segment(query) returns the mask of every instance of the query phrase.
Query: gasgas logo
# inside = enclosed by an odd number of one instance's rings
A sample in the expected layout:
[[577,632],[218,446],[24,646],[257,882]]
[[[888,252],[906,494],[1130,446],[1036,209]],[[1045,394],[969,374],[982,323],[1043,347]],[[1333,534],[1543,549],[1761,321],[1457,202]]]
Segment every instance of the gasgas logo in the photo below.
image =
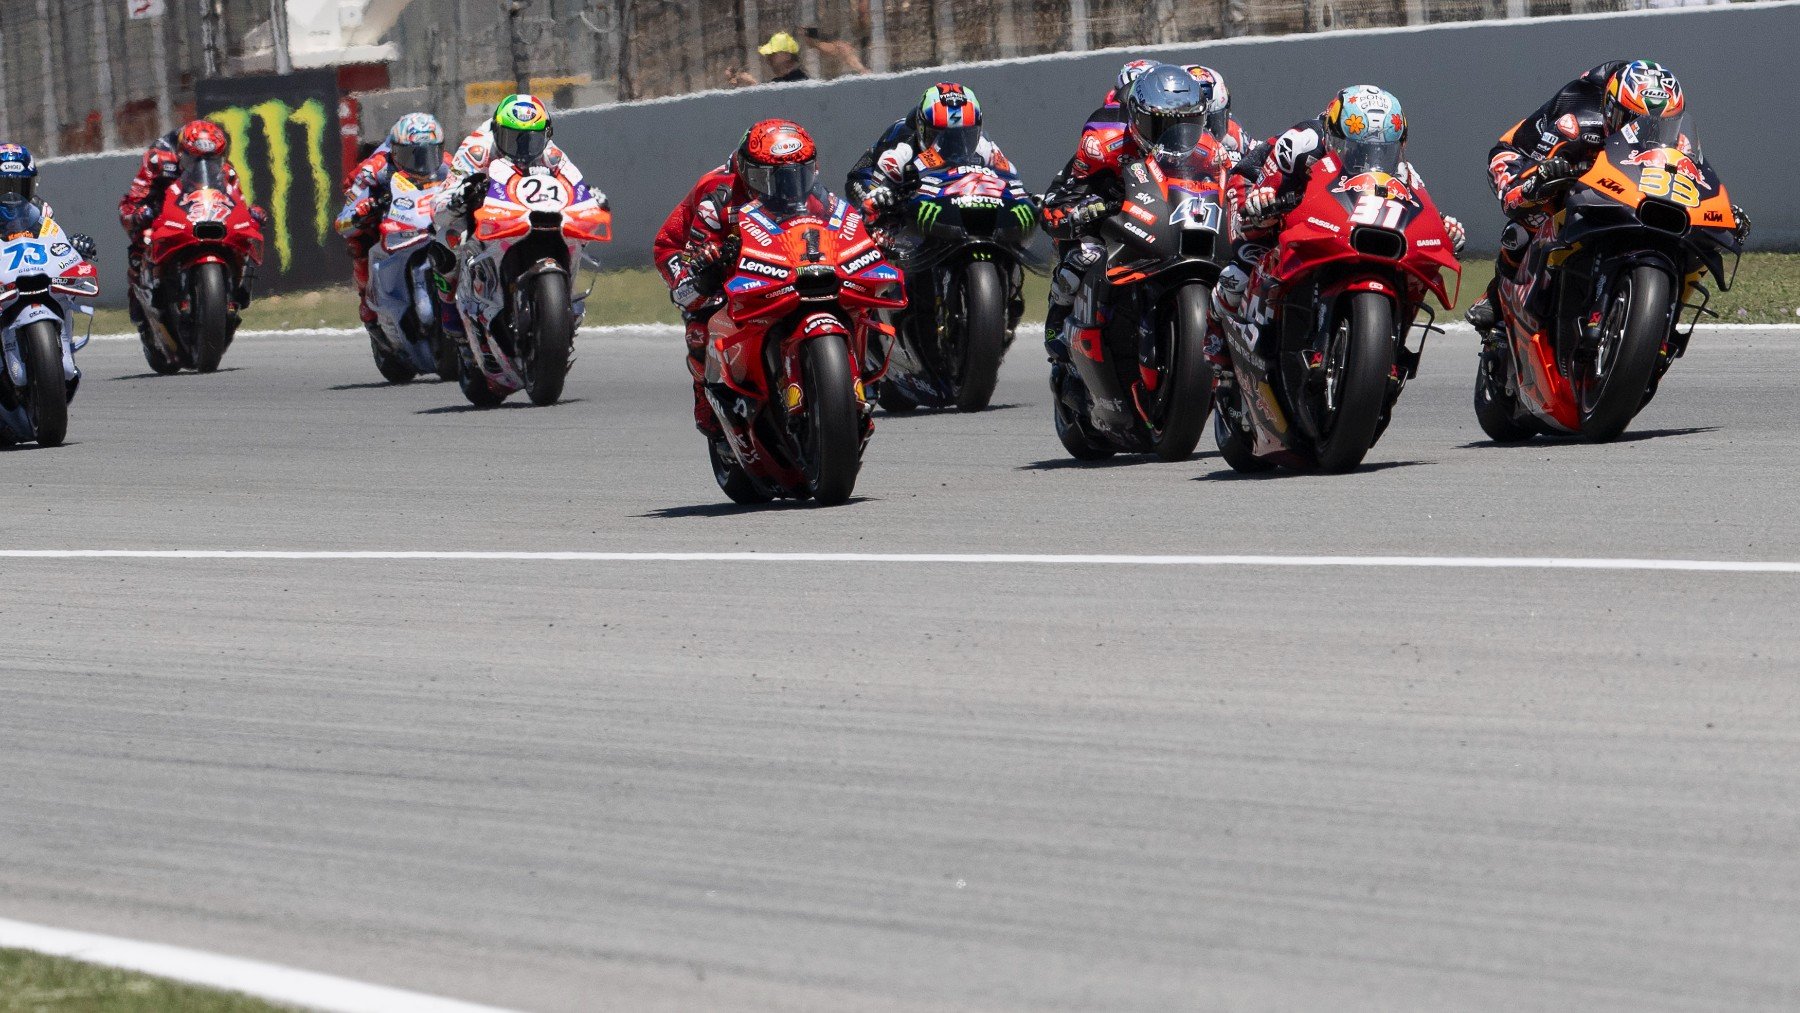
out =
[[[332,138],[324,105],[318,99],[309,99],[296,108],[276,98],[249,107],[230,107],[208,114],[207,119],[221,126],[231,138],[228,155],[247,201],[267,205],[278,270],[286,273],[294,262],[293,226],[296,215],[311,211],[314,233],[322,242],[330,233],[330,204],[334,195],[327,160],[327,144]],[[259,132],[266,145],[271,188],[263,201],[248,154],[249,143]],[[313,207],[296,209],[291,198],[296,171],[309,172],[313,195]],[[290,139],[289,126],[299,127],[305,135],[303,150],[296,150]]]

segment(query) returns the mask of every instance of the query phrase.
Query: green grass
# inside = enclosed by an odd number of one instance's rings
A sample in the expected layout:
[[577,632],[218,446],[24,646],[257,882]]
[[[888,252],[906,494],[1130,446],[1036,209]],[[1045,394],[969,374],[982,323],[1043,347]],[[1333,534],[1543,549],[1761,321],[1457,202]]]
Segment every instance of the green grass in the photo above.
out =
[[18,950],[0,949],[0,1013],[275,1013],[287,1009],[236,994],[180,984],[140,974]]
[[[1728,293],[1715,290],[1710,308],[1719,314],[1718,323],[1800,323],[1800,254],[1758,253],[1745,255],[1734,288]],[[680,322],[680,318],[658,276],[650,269],[610,271],[596,276],[583,325],[591,326]],[[256,331],[317,328],[355,328],[360,324],[352,288],[342,287],[258,299],[245,314],[245,327]],[[1463,279],[1456,309],[1464,309],[1483,293],[1492,275],[1492,260],[1478,257],[1463,263]],[[1049,280],[1028,273],[1025,286],[1026,319],[1041,320]],[[124,310],[98,310],[95,316],[94,333],[130,333],[131,327]],[[1458,319],[1460,314],[1444,314],[1442,320]]]

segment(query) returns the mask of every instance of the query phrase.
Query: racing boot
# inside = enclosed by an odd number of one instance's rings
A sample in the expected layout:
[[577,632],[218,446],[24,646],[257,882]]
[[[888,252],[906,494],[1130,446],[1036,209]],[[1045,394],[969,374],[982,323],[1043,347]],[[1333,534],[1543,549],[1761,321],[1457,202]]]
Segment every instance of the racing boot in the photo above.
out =
[[686,339],[688,350],[686,362],[693,384],[693,403],[694,420],[697,430],[710,441],[723,438],[724,432],[705,394],[704,385],[705,374],[704,357],[706,322],[690,318],[687,325]]

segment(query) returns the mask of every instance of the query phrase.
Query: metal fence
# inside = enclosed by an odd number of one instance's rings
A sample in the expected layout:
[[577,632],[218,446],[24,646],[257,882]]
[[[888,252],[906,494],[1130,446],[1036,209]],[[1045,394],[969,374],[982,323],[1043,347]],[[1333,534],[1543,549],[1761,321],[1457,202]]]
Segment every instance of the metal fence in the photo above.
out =
[[[519,75],[562,108],[686,93],[772,75],[757,49],[774,33],[787,32],[800,44],[799,63],[814,78],[1055,52],[1353,28],[1606,11],[1683,2],[1679,0],[412,0],[385,38],[398,50],[389,78],[411,101],[459,124],[510,88]],[[0,138],[21,140],[44,156],[140,146],[192,114],[195,81],[209,74],[232,73],[270,39],[269,0],[162,0],[160,17],[133,19],[129,11],[150,6],[149,0],[3,0],[0,4]]]

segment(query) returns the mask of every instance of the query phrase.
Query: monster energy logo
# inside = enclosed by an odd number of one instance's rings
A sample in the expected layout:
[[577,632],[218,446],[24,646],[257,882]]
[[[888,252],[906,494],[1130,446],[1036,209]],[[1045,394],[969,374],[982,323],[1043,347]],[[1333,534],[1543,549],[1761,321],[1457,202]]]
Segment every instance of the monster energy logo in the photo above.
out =
[[311,176],[314,203],[313,214],[315,235],[322,239],[329,234],[330,222],[331,178],[325,161],[328,123],[324,104],[312,98],[295,108],[276,98],[248,107],[231,107],[209,114],[206,118],[220,125],[231,137],[229,157],[247,201],[257,203],[258,195],[256,180],[247,153],[252,127],[259,129],[267,146],[271,185],[268,203],[278,268],[285,273],[294,261],[291,221],[290,193],[294,182],[293,152],[289,140],[289,124],[299,126],[306,132],[305,156]]
[[1036,214],[1028,205],[1020,204],[1014,206],[1012,210],[1019,222],[1022,230],[1029,231],[1033,229],[1036,223]]
[[928,201],[920,204],[917,211],[917,224],[922,229],[930,229],[942,214],[942,206]]

